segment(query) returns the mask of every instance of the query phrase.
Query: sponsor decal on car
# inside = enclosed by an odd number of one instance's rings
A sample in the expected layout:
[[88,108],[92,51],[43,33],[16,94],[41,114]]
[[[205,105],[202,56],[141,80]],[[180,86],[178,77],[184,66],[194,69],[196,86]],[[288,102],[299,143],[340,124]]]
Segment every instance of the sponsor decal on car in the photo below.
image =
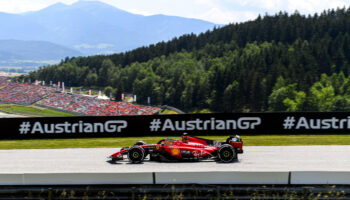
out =
[[180,150],[178,148],[174,148],[171,150],[171,154],[174,156],[176,156],[180,154]]
[[194,150],[196,151],[192,151],[192,155],[195,157],[199,157],[206,154],[204,151],[200,151]]

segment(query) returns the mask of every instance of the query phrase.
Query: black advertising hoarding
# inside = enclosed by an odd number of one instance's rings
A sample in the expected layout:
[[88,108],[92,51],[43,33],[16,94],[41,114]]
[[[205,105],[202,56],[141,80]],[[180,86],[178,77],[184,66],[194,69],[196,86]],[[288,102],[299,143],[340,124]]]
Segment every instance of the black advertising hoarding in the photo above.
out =
[[72,138],[95,137],[123,137],[146,136],[180,136],[185,132],[191,135],[231,135],[238,134],[242,135],[299,134],[350,134],[350,113],[341,112],[331,113],[288,113],[233,113],[211,114],[192,114],[170,115],[136,116],[91,117],[61,117],[39,118],[4,118],[0,119],[1,134],[0,139],[18,139],[41,138]]

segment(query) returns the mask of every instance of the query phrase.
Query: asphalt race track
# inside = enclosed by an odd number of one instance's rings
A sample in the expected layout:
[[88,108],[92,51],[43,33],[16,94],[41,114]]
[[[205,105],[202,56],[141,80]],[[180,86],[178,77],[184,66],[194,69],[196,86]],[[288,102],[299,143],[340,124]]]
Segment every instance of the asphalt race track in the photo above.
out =
[[4,174],[21,173],[105,173],[126,172],[130,173],[135,172],[206,172],[219,171],[262,172],[306,171],[350,171],[350,158],[349,160],[350,145],[348,146],[251,146],[245,147],[244,153],[239,155],[239,160],[232,163],[218,163],[214,161],[189,162],[175,163],[162,163],[145,160],[143,164],[130,164],[126,159],[115,164],[109,163],[107,157],[118,150],[117,148],[100,148],[78,149],[46,149],[42,150],[38,149],[22,150],[0,150],[0,173]]

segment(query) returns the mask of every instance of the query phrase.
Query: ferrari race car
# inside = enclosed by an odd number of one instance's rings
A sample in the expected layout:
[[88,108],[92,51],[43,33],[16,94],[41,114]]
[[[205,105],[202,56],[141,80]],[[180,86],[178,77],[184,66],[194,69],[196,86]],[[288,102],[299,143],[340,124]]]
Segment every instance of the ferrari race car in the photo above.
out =
[[237,158],[237,154],[244,152],[242,148],[243,144],[242,139],[238,136],[231,136],[225,141],[217,141],[184,135],[181,140],[169,139],[164,139],[160,140],[157,144],[147,144],[142,141],[138,141],[136,144],[131,147],[125,147],[108,157],[113,162],[124,159],[124,155],[127,155],[128,159],[131,163],[141,163],[148,154],[151,161],[196,161],[206,159],[214,159],[218,161],[225,162],[231,162]]

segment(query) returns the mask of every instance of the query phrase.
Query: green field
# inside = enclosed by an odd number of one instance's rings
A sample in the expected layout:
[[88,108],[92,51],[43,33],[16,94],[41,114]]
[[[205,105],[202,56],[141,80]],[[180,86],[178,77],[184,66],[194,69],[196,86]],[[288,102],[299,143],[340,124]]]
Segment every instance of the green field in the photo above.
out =
[[0,104],[0,112],[3,111],[13,114],[15,114],[33,117],[62,117],[77,116],[72,114],[64,112],[49,109],[33,106],[26,106],[10,104]]
[[[0,149],[41,149],[64,148],[92,148],[113,147],[117,147],[130,146],[139,140],[141,140],[147,143],[155,143],[166,137],[144,137],[140,138],[136,137],[126,137],[122,138],[103,138],[81,139],[47,139],[25,140],[4,140],[0,141]],[[241,136],[244,142],[244,146],[270,146],[293,145],[350,145],[350,135],[287,135],[266,136]],[[226,136],[199,136],[205,138],[222,141],[228,137]],[[167,137],[170,138],[176,139],[181,137]]]
[[162,109],[164,110],[160,113],[165,115],[170,114],[178,114],[178,113],[172,110],[168,109]]
[[[33,105],[27,106],[12,104],[0,104],[0,112],[4,112],[12,114],[22,115],[30,117],[63,117],[78,116],[73,114],[65,112],[44,108],[37,106]],[[168,109],[164,109],[161,114],[179,114],[174,111]]]

